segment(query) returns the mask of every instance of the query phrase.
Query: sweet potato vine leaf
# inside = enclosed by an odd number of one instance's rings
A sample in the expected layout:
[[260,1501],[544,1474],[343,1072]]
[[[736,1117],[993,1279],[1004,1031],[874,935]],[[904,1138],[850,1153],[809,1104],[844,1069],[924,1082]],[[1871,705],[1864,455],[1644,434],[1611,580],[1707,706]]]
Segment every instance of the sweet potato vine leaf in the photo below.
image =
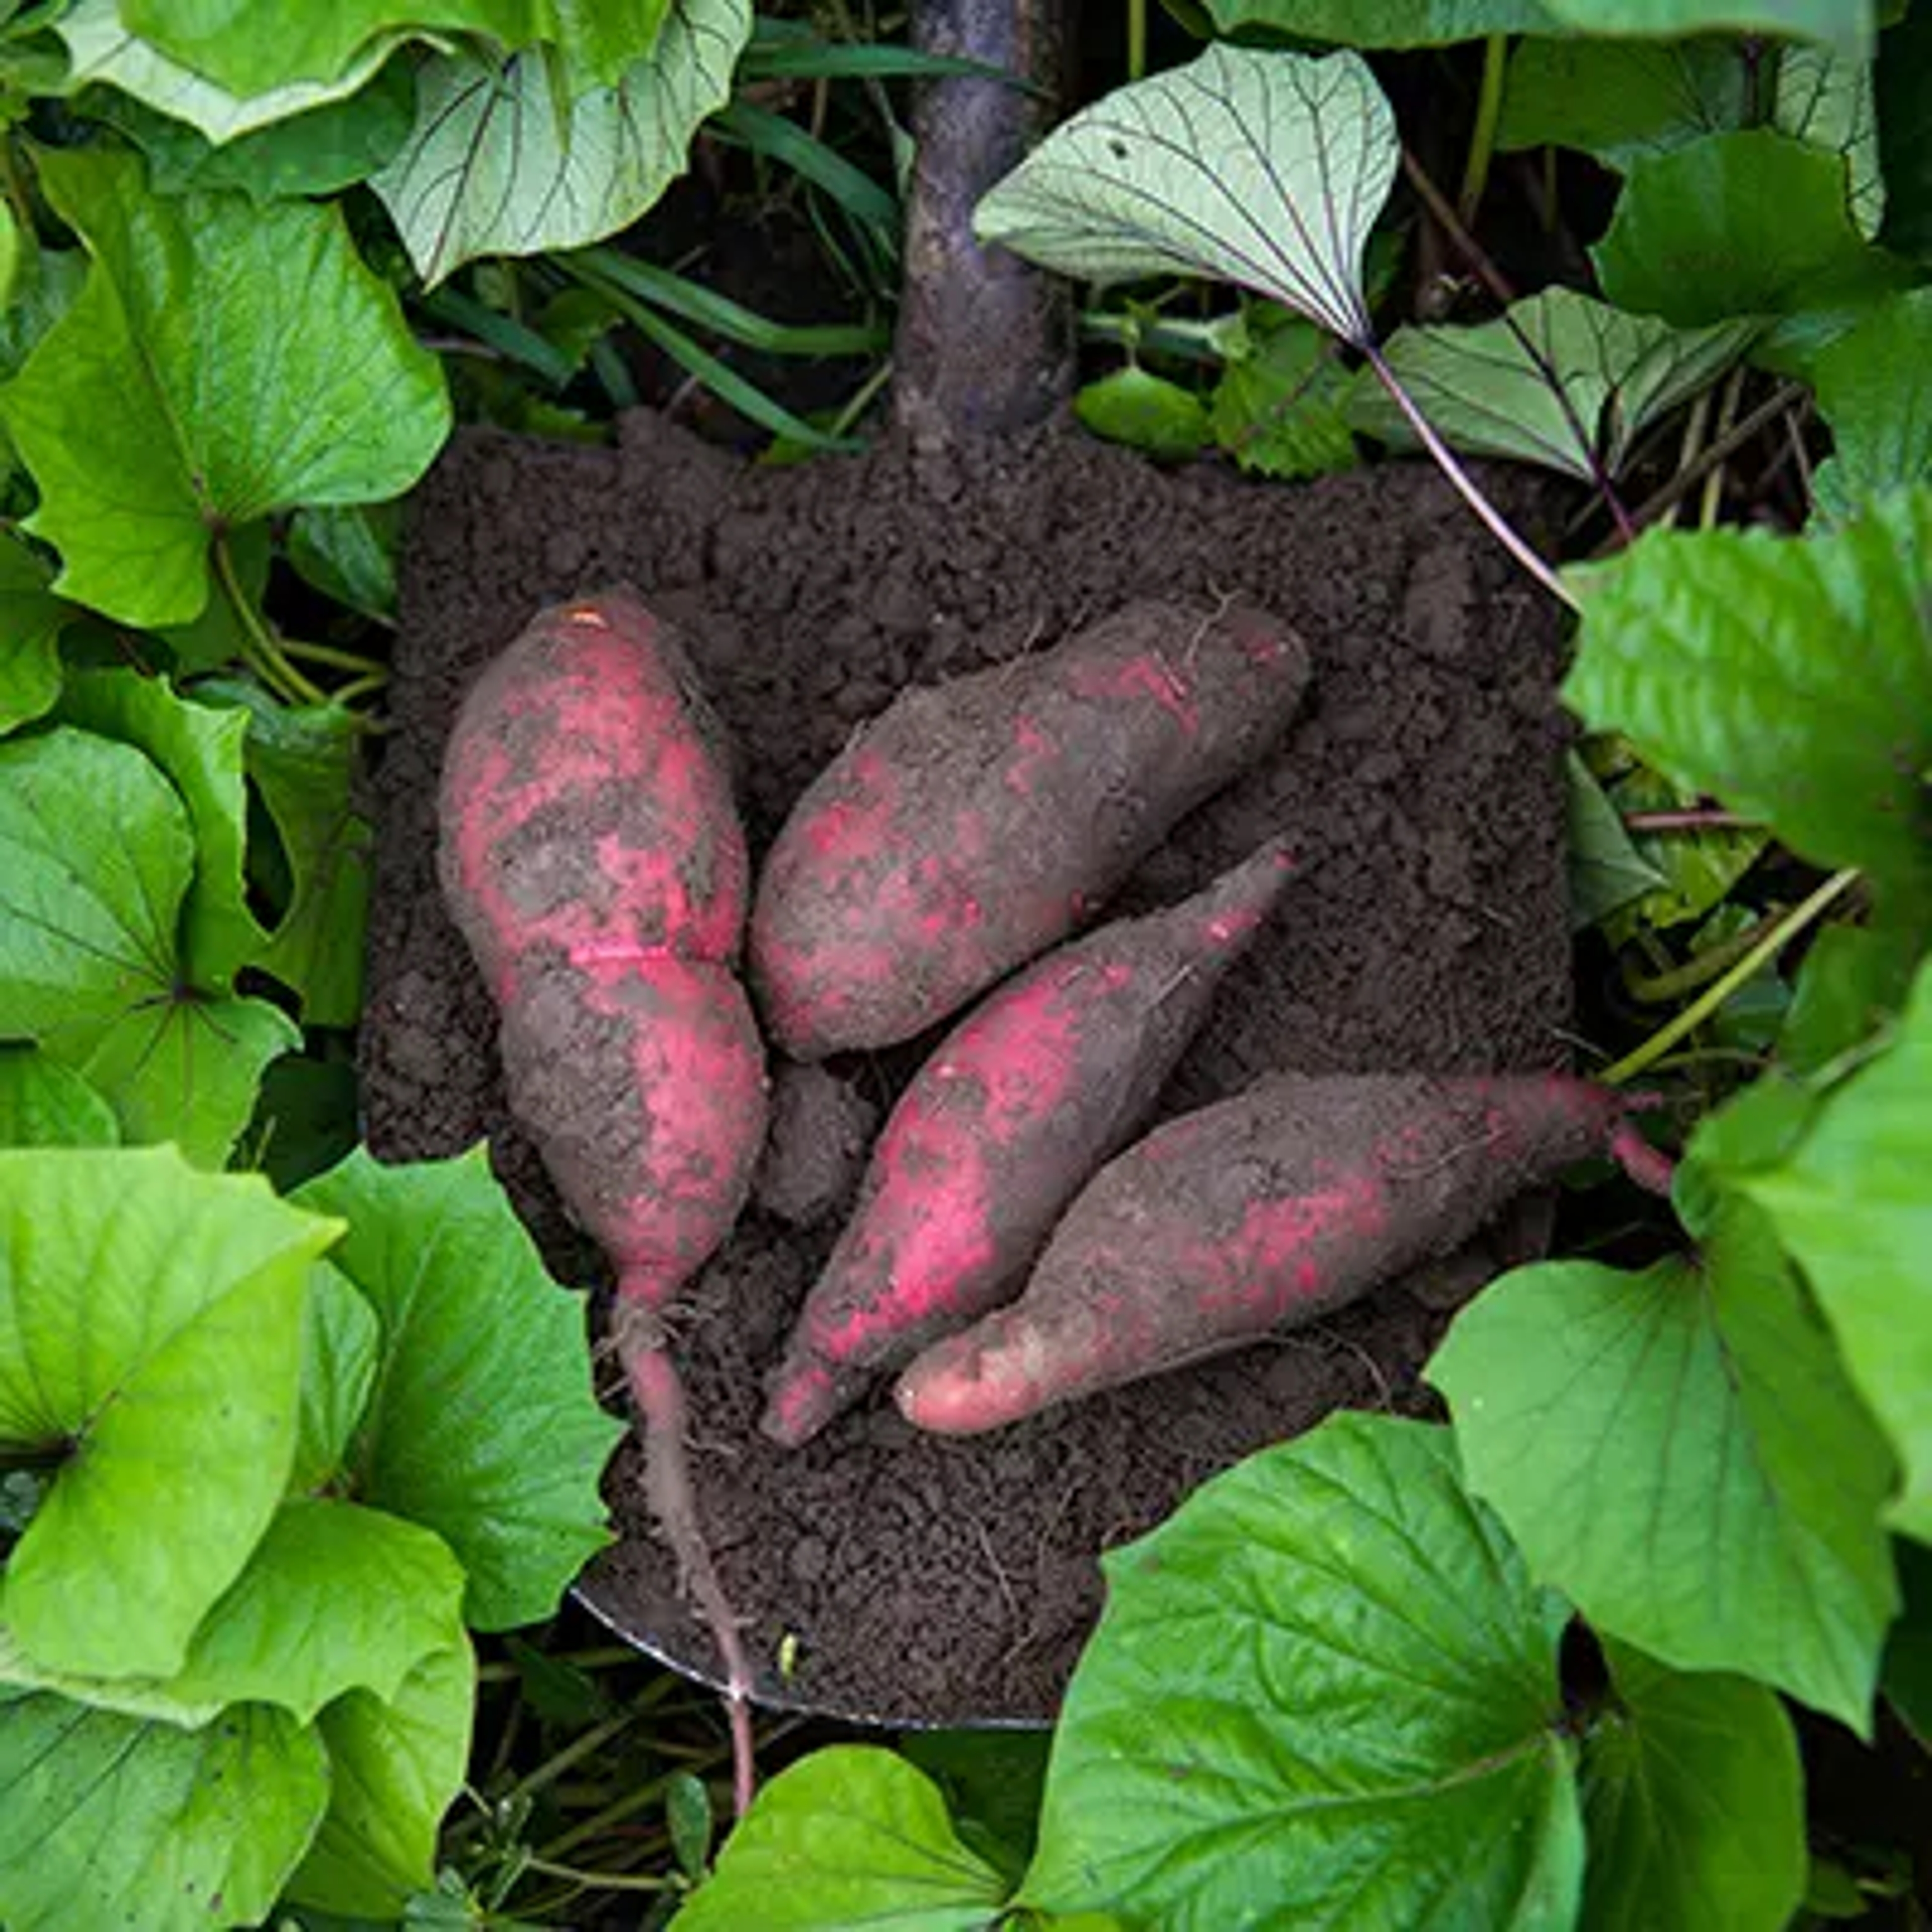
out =
[[1505,1275],[1460,1316],[1428,1370],[1450,1401],[1471,1488],[1498,1510],[1538,1577],[1565,1592],[1597,1629],[1683,1670],[1734,1671],[1774,1685],[1868,1734],[1880,1654],[1898,1598],[1880,1514],[1894,1479],[1892,1460],[1761,1214],[1747,1202],[1731,1202],[1698,1259],[1667,1259],[1638,1274],[1585,1262],[1540,1264]]
[[[1555,288],[1514,304],[1506,317],[1471,326],[1404,327],[1385,346],[1388,361],[1432,424],[1460,451],[1534,461],[1587,483],[1620,474],[1636,441],[1652,424],[1715,380],[1748,346],[1758,325],[1744,319],[1682,332],[1654,317],[1629,315],[1568,289]],[[1358,388],[1351,418],[1356,428],[1402,446],[1414,443],[1405,419],[1378,386]]]
[[344,1469],[355,1430],[365,1412],[374,1385],[380,1342],[380,1327],[371,1306],[331,1262],[322,1261],[314,1268],[305,1309],[300,1414],[288,1492],[298,1496],[326,1492]]
[[184,1667],[196,1626],[240,1574],[279,1506],[295,1445],[304,1294],[310,1264],[340,1232],[339,1223],[286,1206],[258,1180],[196,1173],[172,1150],[43,1150],[0,1154],[0,1442],[19,1449],[65,1448],[66,1458],[9,1561],[0,1588],[0,1616],[26,1656],[41,1668],[95,1677],[171,1676]]
[[406,60],[391,60],[357,91],[214,145],[196,127],[112,88],[90,91],[79,104],[80,109],[117,128],[146,156],[152,186],[164,195],[236,188],[261,203],[284,197],[332,194],[368,178],[398,152],[414,121],[415,73]]
[[112,1104],[129,1141],[175,1140],[192,1159],[213,1166],[224,1161],[250,1115],[263,1066],[300,1042],[299,1031],[281,1011],[262,1000],[203,990],[193,984],[179,952],[184,908],[196,876],[196,820],[190,801],[135,747],[64,726],[0,745],[0,1037],[37,1040],[45,1053],[83,1075]]
[[1837,518],[1849,517],[1867,499],[1898,487],[1932,480],[1932,290],[1920,289],[1893,296],[1874,309],[1817,356],[1813,370],[1819,406],[1832,431],[1835,453],[1816,471],[1814,481],[1815,500]]
[[1112,371],[1081,388],[1073,398],[1075,413],[1084,428],[1101,438],[1140,449],[1157,459],[1181,460],[1196,454],[1209,440],[1208,406],[1196,393],[1138,366],[1132,364]]
[[42,494],[28,527],[58,549],[64,566],[55,589],[133,625],[158,626],[192,620],[208,601],[210,536],[298,503],[343,503],[389,498],[411,485],[442,446],[451,418],[440,364],[412,339],[394,294],[360,262],[338,209],[293,202],[259,207],[238,192],[163,199],[149,193],[137,155],[94,148],[44,152],[40,179],[58,212],[80,233],[93,260],[86,289],[0,394],[0,414]]
[[352,1691],[322,1712],[316,1726],[329,1754],[330,1804],[302,1863],[287,1882],[290,1898],[334,1913],[388,1924],[402,1919],[410,1895],[429,1892],[434,1883],[438,1827],[462,1784],[469,1755],[475,1698],[475,1663],[466,1642],[424,1658],[386,1701],[365,1690]]
[[247,800],[244,774],[244,718],[179,699],[164,680],[116,670],[77,674],[70,680],[57,713],[62,722],[139,750],[168,779],[187,809],[196,842],[194,874],[182,910],[181,936],[185,976],[202,990],[228,994],[237,971],[257,954],[265,937],[248,905],[244,872],[247,836]]
[[1736,1172],[1734,1182],[1760,1204],[1805,1271],[1856,1384],[1886,1430],[1904,1466],[1905,1482],[1889,1519],[1903,1532],[1932,1543],[1932,1298],[1926,1289],[1926,1259],[1932,1248],[1932,965],[1921,968],[1906,1008],[1889,1046],[1831,1090],[1810,1117],[1805,1132],[1780,1159]]
[[[1693,832],[1636,833],[1630,842],[1640,860],[1657,874],[1655,888],[1606,921],[1605,933],[1614,945],[1626,945],[1646,928],[1659,931],[1706,920],[1716,912],[1769,843],[1768,835],[1759,828],[1742,826],[1705,828]],[[1700,802],[1695,790],[1675,784],[1640,764],[1619,774],[1607,788],[1608,799],[1621,826],[1623,814],[1690,809]]]
[[1768,52],[1736,36],[1707,35],[1664,41],[1582,38],[1528,39],[1511,58],[1497,141],[1505,151],[1553,144],[1579,148],[1620,172],[1639,159],[1688,147],[1705,136],[1737,132],[1752,124],[1756,96],[1768,74],[1772,90],[1770,122],[1778,132],[1842,159],[1849,172],[1850,206],[1858,232],[1868,241],[1877,234],[1886,206],[1870,63],[1814,44],[1790,44]]
[[654,55],[674,0],[554,0],[554,27],[545,37],[559,47],[563,58],[568,93],[573,100],[597,88],[616,88],[634,65]]
[[1892,1632],[1888,1647],[1883,1680],[1887,1700],[1923,1749],[1932,1750],[1932,1547],[1909,1542],[1899,1545],[1900,1565],[1906,1600],[1904,1611]]
[[1781,1071],[1800,1077],[1818,1074],[1847,1053],[1862,1051],[1880,1028],[1895,1021],[1908,998],[1920,951],[1920,936],[1912,926],[1831,925],[1818,932],[1806,950],[1777,1043],[1777,1062]]
[[360,1151],[297,1192],[302,1205],[349,1220],[351,1229],[332,1261],[374,1308],[381,1332],[373,1400],[350,1445],[343,1477],[359,1499],[436,1531],[454,1550],[466,1574],[466,1621],[478,1629],[501,1629],[547,1616],[581,1564],[609,1540],[597,1480],[623,1426],[598,1408],[591,1391],[584,1301],[553,1282],[480,1150],[450,1161],[387,1168]]
[[1674,1673],[1623,1643],[1605,1642],[1612,1695],[1585,1736],[1582,1777],[1589,1855],[1582,1924],[1592,1932],[1652,1932],[1662,1926],[1697,1927],[1702,1932],[1782,1932],[1801,1904],[1807,1875],[1802,1777],[1794,1729],[1774,1693],[1737,1677]]
[[[122,0],[82,0],[51,24],[67,49],[69,65],[65,85],[70,92],[95,84],[108,86],[223,148],[271,128],[339,105],[364,89],[383,67],[403,37],[392,33],[367,43],[350,63],[322,80],[291,79],[245,92],[220,85],[205,70],[172,58],[125,25]],[[334,10],[314,9],[310,11],[326,20]]]
[[1580,650],[1563,694],[1592,725],[1624,731],[1651,763],[1677,780],[1766,824],[1808,859],[1868,871],[1884,898],[1904,908],[1932,904],[1932,818],[1925,778],[1932,759],[1932,486],[1884,497],[1846,529],[1799,541],[1754,531],[1652,532],[1611,563],[1566,573],[1584,606]]
[[51,1694],[0,1688],[0,1910],[10,1932],[71,1932],[75,1926],[139,1925],[146,1932],[206,1932],[212,1926],[262,1923],[316,1828],[328,1801],[328,1771],[322,1740],[279,1709],[240,1704],[199,1730],[90,1708]]
[[655,51],[670,0],[338,0],[320,8],[305,0],[261,0],[238,13],[232,0],[110,0],[110,7],[160,56],[224,90],[246,97],[302,86],[339,87],[344,74],[360,72],[404,38],[424,38],[446,48],[456,34],[472,35],[507,52],[543,42],[560,50],[572,98],[596,87],[615,86],[626,70]]
[[1548,9],[1574,31],[1604,36],[1678,36],[1718,31],[1760,32],[1777,36],[1804,38],[1841,46],[1850,52],[1868,49],[1875,26],[1871,0],[1547,0]]
[[749,0],[672,0],[654,52],[628,66],[615,82],[572,97],[554,50],[535,47],[501,60],[466,49],[429,64],[419,76],[416,126],[403,149],[370,184],[388,209],[420,274],[432,286],[466,261],[486,254],[524,255],[587,244],[635,221],[686,167],[689,142],[700,123],[729,100],[735,63],[751,32]]
[[0,1630],[0,1682],[54,1691],[91,1706],[197,1727],[230,1704],[256,1702],[286,1708],[302,1724],[313,1722],[324,1706],[358,1688],[386,1700],[424,1658],[464,1642],[459,1608],[464,1579],[452,1555],[433,1533],[382,1513],[338,1499],[298,1497],[284,1502],[238,1578],[194,1631],[182,1669],[167,1678],[100,1677],[40,1669]]
[[308,0],[256,0],[244,8],[232,0],[115,0],[124,26],[173,60],[238,95],[257,94],[298,81],[330,82],[365,57],[370,45],[404,32],[429,35],[475,34],[508,48],[526,45],[555,30],[556,9],[550,0],[336,0],[323,7]]
[[1148,1538],[1107,1556],[1108,1605],[1066,1693],[1050,1760],[1036,1858],[1021,1887],[1021,1903],[1049,1911],[1107,1908],[1176,1932],[1221,1932],[1264,1898],[1281,1923],[1420,1924],[1441,1916],[1502,1929],[1574,1925],[1584,1874],[1582,1820],[1557,1659],[1569,1606],[1533,1582],[1492,1515],[1464,1492],[1446,1430],[1348,1414],[1210,1480]]
[[1568,831],[1568,876],[1572,931],[1581,931],[1667,887],[1670,881],[1635,843],[1617,808],[1579,753],[1572,749],[1565,758]]
[[1352,52],[1316,58],[1215,44],[1192,63],[1118,89],[1063,124],[977,205],[974,220],[976,235],[1062,274],[1106,282],[1175,274],[1209,277],[1270,296],[1358,346],[1372,338],[1362,285],[1364,248],[1393,181],[1400,148],[1390,107],[1365,62]]
[[394,502],[337,509],[298,510],[289,525],[286,542],[288,561],[304,580],[334,600],[381,624],[394,625],[396,614],[396,560],[400,539],[401,505]]
[[0,1044],[0,1148],[114,1146],[120,1142],[119,1127],[110,1104],[81,1077],[35,1047]]
[[1002,1922],[1008,1887],[999,1873],[958,1840],[939,1790],[924,1773],[892,1752],[873,1747],[844,1745],[821,1750],[796,1763],[766,1787],[725,1846],[715,1871],[677,1916],[680,1932],[725,1932],[754,1923],[772,1932],[827,1932],[861,1924],[898,1932],[991,1932]]
[[1615,170],[1625,170],[1640,155],[1668,152],[1708,134],[1733,130],[1746,124],[1751,74],[1740,42],[1730,38],[1701,38],[1672,41],[1538,38],[1524,40],[1511,57],[1496,145],[1505,151],[1552,145],[1576,148]]
[[58,643],[61,632],[77,612],[49,588],[52,573],[28,547],[10,534],[0,535],[0,736],[44,714],[52,707],[61,690],[62,674]]
[[1351,467],[1358,460],[1357,448],[1346,412],[1358,380],[1337,359],[1335,341],[1316,325],[1268,304],[1250,304],[1238,352],[1231,352],[1211,398],[1211,426],[1215,440],[1245,470],[1287,479],[1298,479]]
[[1654,314],[1687,328],[1748,314],[1780,314],[1880,293],[1903,280],[1903,266],[1867,243],[1852,220],[1843,156],[1769,128],[1755,128],[1708,136],[1666,154],[1634,160],[1608,232],[1592,251],[1606,298],[1620,308]]
[[304,1019],[313,1025],[352,1026],[361,1011],[364,934],[371,884],[374,830],[351,804],[362,726],[352,713],[337,705],[292,706],[276,703],[253,683],[222,680],[197,686],[197,694],[215,705],[232,705],[231,721],[246,717],[242,764],[274,827],[278,846],[276,869],[286,873],[266,896],[272,903],[273,928],[262,932],[252,961],[301,994]]
[[1366,5],[1362,0],[1207,0],[1207,9],[1220,34],[1232,37],[1238,32],[1259,29],[1302,39],[1343,44],[1360,48],[1406,48],[1446,45],[1496,34],[1560,32],[1560,23],[1535,0],[1372,0]]
[[1886,197],[1880,155],[1872,64],[1869,60],[1846,56],[1817,45],[1796,45],[1780,51],[1772,119],[1778,130],[1844,157],[1848,173],[1850,212],[1858,232],[1868,241],[1877,236],[1883,224]]

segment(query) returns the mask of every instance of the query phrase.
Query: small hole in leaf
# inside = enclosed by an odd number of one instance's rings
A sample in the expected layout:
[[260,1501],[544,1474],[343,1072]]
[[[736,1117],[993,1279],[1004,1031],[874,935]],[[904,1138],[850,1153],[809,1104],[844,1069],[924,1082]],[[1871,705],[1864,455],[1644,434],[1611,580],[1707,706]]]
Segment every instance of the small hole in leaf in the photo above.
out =
[[1125,142],[1116,139],[1109,141],[1109,151],[1116,159],[1123,160],[1129,159],[1130,151]]

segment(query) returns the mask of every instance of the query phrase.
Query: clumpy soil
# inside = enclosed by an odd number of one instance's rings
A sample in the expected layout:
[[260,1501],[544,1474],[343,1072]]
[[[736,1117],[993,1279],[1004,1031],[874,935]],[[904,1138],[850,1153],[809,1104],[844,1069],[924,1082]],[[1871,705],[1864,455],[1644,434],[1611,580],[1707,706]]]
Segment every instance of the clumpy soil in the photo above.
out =
[[[890,442],[869,456],[760,470],[640,412],[614,450],[581,450],[478,431],[460,436],[418,497],[405,561],[392,736],[377,777],[381,841],[363,1072],[369,1141],[388,1160],[440,1157],[489,1137],[500,1172],[562,1280],[604,1279],[503,1106],[488,1000],[435,893],[434,788],[442,746],[464,683],[546,602],[628,580],[681,625],[737,748],[739,791],[755,858],[812,776],[902,686],[981,667],[1046,644],[1136,596],[1252,599],[1301,629],[1316,668],[1309,701],[1280,753],[1184,821],[1116,903],[1135,911],[1185,896],[1270,834],[1290,834],[1300,865],[1267,933],[1230,979],[1161,1105],[1168,1114],[1229,1094],[1262,1070],[1458,1071],[1561,1066],[1568,998],[1556,616],[1426,466],[1394,464],[1302,488],[1255,484],[1205,466],[1170,475],[1058,427],[972,455],[922,456]],[[688,1294],[677,1327],[705,1526],[770,1700],[897,1723],[1047,1719],[1100,1605],[1099,1553],[1147,1530],[1208,1476],[1344,1404],[1425,1413],[1418,1370],[1443,1324],[1442,1282],[1400,1285],[1319,1325],[976,1440],[921,1438],[879,1396],[789,1454],[757,1434],[764,1378],[838,1226],[840,1166],[814,1158],[857,1140],[918,1064],[919,1046],[832,1063],[837,1082],[775,1111],[812,1145],[775,1150],[761,1200]],[[626,1449],[608,1482],[621,1539],[584,1579],[587,1599],[614,1626],[707,1674],[712,1648],[682,1605]],[[1487,1256],[1508,1259],[1534,1239],[1520,1226],[1492,1232]],[[1492,480],[1534,527],[1536,500],[1508,477]]]

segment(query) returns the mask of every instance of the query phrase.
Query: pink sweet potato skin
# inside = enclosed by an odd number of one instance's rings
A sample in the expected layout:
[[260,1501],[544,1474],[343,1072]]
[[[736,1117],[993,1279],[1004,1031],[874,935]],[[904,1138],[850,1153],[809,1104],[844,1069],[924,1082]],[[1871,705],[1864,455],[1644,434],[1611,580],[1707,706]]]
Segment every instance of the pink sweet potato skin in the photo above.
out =
[[762,1047],[745,992],[730,968],[741,943],[748,903],[748,861],[717,728],[696,688],[680,640],[631,591],[619,590],[548,610],[487,668],[464,700],[446,755],[440,803],[440,872],[446,900],[496,994],[509,1104],[532,1135],[560,1193],[618,1267],[623,1289],[659,1306],[721,1240],[742,1208],[766,1120]]
[[907,1369],[894,1392],[902,1414],[926,1430],[966,1435],[998,1427],[1048,1407],[1224,1350],[1334,1309],[1397,1274],[1458,1249],[1520,1192],[1546,1182],[1570,1162],[1610,1148],[1628,1104],[1608,1090],[1560,1076],[1439,1079],[1400,1076],[1308,1077],[1287,1074],[1266,1078],[1234,1098],[1164,1124],[1104,1168],[1060,1221],[1019,1301],[931,1347]]
[[1069,935],[1182,818],[1275,743],[1300,702],[1309,672],[1305,646],[1286,625],[1247,606],[1214,611],[1148,602],[1132,604],[1040,655],[902,697],[858,734],[800,801],[770,854],[759,880],[750,936],[754,988],[770,1036],[795,1059],[890,1046],[933,1026],[1006,974]]
[[512,962],[539,948],[554,949],[580,962],[600,954],[625,958],[665,950],[685,958],[727,962],[737,956],[746,919],[749,867],[717,724],[697,688],[679,635],[627,590],[547,609],[488,666],[466,696],[445,760],[440,801],[440,871],[446,899],[465,939],[500,998]]
[[806,1303],[772,1386],[764,1432],[788,1447],[807,1440],[862,1390],[874,1372],[904,1361],[937,1336],[994,1307],[1040,1249],[1064,1208],[1098,1166],[1136,1132],[1208,1010],[1223,975],[1263,926],[1292,873],[1292,860],[1279,842],[1263,848],[1187,902],[1142,919],[1114,922],[1056,950],[997,991],[951,1032],[915,1076],[876,1144],[854,1214]]
[[503,1010],[499,1037],[509,1108],[536,1140],[557,1189],[619,1271],[622,1292],[661,1307],[725,1238],[745,1204],[763,1138],[766,1094],[763,1047],[744,988],[727,967],[664,956],[579,966],[559,958],[539,958],[520,971],[518,994]]
[[632,592],[620,590],[546,610],[487,669],[464,700],[446,752],[440,802],[439,875],[446,901],[496,997],[507,1097],[574,1216],[603,1246],[618,1272],[611,1330],[645,1433],[646,1491],[683,1581],[713,1633],[728,1694],[739,1810],[750,1803],[753,1774],[748,1659],[704,1538],[686,1449],[686,1404],[661,1315],[678,1289],[724,1238],[743,1206],[767,1123],[763,1047],[744,988],[732,970],[746,922],[746,851],[717,731],[675,635]]

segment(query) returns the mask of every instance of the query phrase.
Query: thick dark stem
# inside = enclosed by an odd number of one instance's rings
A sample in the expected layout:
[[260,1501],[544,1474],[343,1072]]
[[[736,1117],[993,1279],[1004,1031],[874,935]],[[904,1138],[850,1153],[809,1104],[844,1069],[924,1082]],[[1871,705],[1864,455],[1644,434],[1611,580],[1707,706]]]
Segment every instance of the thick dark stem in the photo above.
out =
[[680,1585],[695,1601],[720,1654],[733,1751],[734,1809],[741,1817],[750,1805],[756,1784],[748,1694],[752,1680],[736,1621],[701,1531],[685,1445],[687,1420],[684,1393],[656,1308],[621,1282],[612,1318],[612,1330],[645,1435],[646,1492],[652,1511],[677,1562]]
[[1004,250],[984,250],[972,235],[973,207],[1054,122],[1066,88],[1073,38],[1071,0],[914,0],[912,35],[920,50],[994,66],[1042,91],[1035,94],[995,81],[955,77],[925,85],[914,117],[916,158],[908,213],[903,303],[895,348],[895,415],[899,424],[922,448],[1012,431],[1044,419],[1071,393],[1074,364],[1074,317],[1068,286]]

